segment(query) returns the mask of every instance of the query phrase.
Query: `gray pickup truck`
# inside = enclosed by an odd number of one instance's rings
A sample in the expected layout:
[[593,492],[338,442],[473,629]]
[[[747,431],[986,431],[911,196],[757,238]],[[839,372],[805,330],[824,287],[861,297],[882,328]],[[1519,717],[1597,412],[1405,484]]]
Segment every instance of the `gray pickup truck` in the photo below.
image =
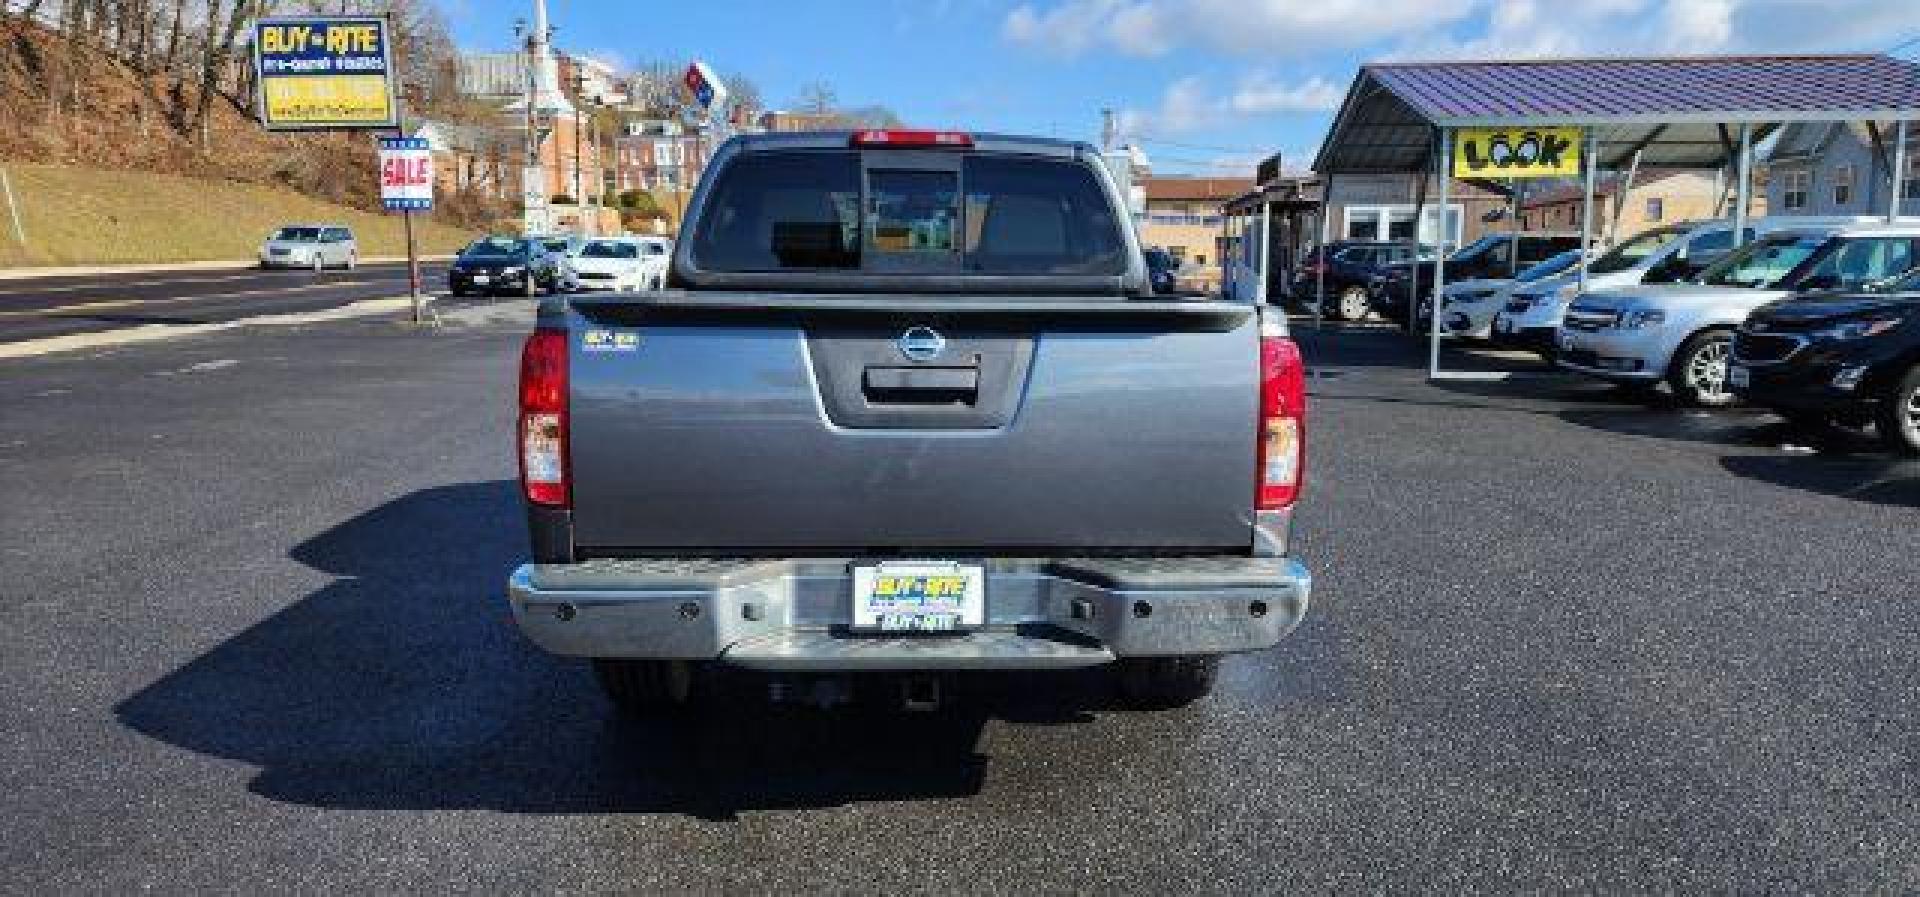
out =
[[518,439],[533,558],[510,575],[510,607],[522,631],[547,652],[592,659],[604,691],[625,711],[661,711],[696,702],[728,668],[769,676],[769,694],[830,699],[867,693],[921,708],[938,705],[946,679],[959,671],[1111,668],[1120,693],[1135,706],[1178,707],[1209,692],[1222,654],[1270,648],[1300,622],[1311,580],[1288,552],[1289,523],[1304,472],[1304,368],[1283,320],[1250,303],[1156,297],[1124,205],[1097,152],[1082,143],[949,132],[869,131],[737,137],[719,149],[693,199],[664,291],[548,299],[522,354]]

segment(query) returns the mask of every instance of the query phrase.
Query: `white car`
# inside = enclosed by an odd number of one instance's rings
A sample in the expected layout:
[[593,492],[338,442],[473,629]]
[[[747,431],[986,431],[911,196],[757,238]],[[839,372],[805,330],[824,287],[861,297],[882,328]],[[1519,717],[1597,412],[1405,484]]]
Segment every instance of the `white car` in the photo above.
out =
[[317,224],[297,224],[281,227],[263,243],[259,253],[260,266],[264,268],[286,267],[311,269],[317,271],[330,267],[356,268],[359,260],[356,240],[351,230],[345,226]]
[[1579,251],[1570,249],[1540,262],[1519,273],[1515,279],[1479,279],[1447,284],[1445,290],[1443,325],[1448,333],[1469,339],[1486,340],[1491,336],[1494,318],[1505,306],[1514,290],[1522,286],[1562,274],[1576,264],[1580,256]]
[[642,291],[660,289],[664,283],[671,251],[669,242],[661,238],[629,237],[596,239],[587,242],[571,261],[576,288],[582,290]]
[[1610,381],[1651,387],[1665,381],[1683,404],[1706,406],[1730,405],[1742,374],[1732,355],[1735,330],[1760,306],[1802,291],[1855,290],[1898,277],[1920,265],[1920,218],[1893,223],[1813,226],[1776,231],[1738,249],[1690,283],[1618,289],[1581,295],[1566,313],[1556,358],[1560,367]]

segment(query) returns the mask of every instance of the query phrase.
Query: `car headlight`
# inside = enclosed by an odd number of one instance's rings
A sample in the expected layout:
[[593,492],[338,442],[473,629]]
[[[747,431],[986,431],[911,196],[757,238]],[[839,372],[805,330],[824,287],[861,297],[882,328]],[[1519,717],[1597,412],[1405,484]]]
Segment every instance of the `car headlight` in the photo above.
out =
[[1836,326],[1815,331],[1810,334],[1815,340],[1845,341],[1871,337],[1886,333],[1900,326],[1904,319],[1895,317],[1845,322]]
[[1658,327],[1664,325],[1667,317],[1665,311],[1654,309],[1630,309],[1620,314],[1619,327],[1623,329],[1640,329]]

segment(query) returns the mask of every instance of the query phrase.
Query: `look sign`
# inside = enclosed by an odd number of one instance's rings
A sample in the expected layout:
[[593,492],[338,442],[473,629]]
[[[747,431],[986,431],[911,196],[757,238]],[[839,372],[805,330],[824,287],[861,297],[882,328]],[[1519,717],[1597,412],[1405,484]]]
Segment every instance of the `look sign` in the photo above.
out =
[[1535,128],[1508,127],[1504,128],[1460,128],[1454,134],[1453,173],[1454,177],[1511,178],[1565,177],[1580,174],[1582,130],[1577,127],[1543,127]]

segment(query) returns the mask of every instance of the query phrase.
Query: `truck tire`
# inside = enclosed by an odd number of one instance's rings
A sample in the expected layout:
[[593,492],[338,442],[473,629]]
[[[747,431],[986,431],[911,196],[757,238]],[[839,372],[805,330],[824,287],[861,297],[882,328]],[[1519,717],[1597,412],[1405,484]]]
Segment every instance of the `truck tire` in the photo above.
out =
[[1363,321],[1369,314],[1371,310],[1368,294],[1364,288],[1359,286],[1349,286],[1340,291],[1335,300],[1335,318],[1344,321]]
[[1876,408],[1874,423],[1883,441],[1896,452],[1908,455],[1920,455],[1920,366],[1915,366],[1898,379]]
[[1196,655],[1190,656],[1123,658],[1115,663],[1120,694],[1127,705],[1136,709],[1160,710],[1184,707],[1210,694],[1218,675],[1220,657],[1216,655]]
[[593,664],[596,677],[604,693],[620,712],[627,715],[642,716],[686,711],[698,703],[700,672],[692,663],[684,661],[595,658]]
[[1669,366],[1667,377],[1675,398],[1682,405],[1698,407],[1724,407],[1736,403],[1736,398],[1726,383],[1726,371],[1731,352],[1733,337],[1730,331],[1723,329],[1709,329],[1696,334],[1687,340],[1675,354]]

